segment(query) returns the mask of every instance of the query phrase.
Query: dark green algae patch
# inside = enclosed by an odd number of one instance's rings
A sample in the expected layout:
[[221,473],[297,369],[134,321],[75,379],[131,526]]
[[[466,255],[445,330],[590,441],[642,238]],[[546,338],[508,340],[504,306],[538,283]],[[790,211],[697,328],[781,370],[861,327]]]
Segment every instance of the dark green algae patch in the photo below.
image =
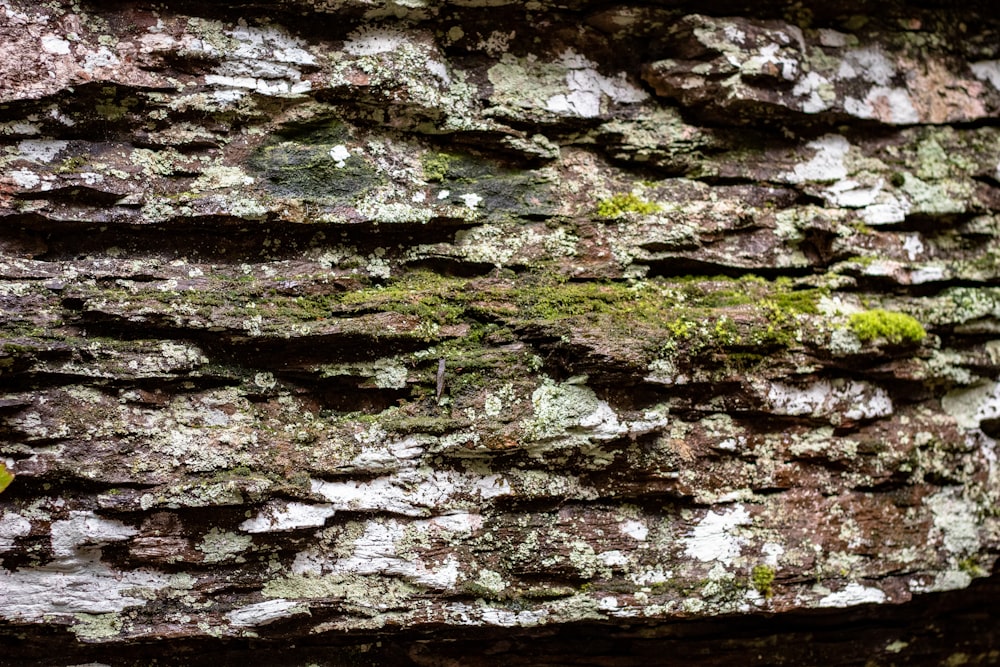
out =
[[368,161],[353,153],[341,160],[335,150],[337,146],[343,146],[352,140],[347,126],[337,122],[290,127],[273,135],[254,151],[246,163],[251,173],[262,178],[266,188],[273,194],[325,205],[352,205],[377,187],[386,183],[387,179]]
[[463,196],[476,195],[482,199],[479,205],[482,209],[486,220],[493,218],[516,217],[531,219],[541,219],[551,217],[557,213],[558,203],[552,188],[551,180],[539,172],[511,168],[498,161],[470,153],[429,151],[420,158],[424,180],[433,185],[434,198],[446,192],[445,199],[454,202],[461,202]]
[[[375,199],[388,185],[405,194],[399,202],[413,207],[413,221],[425,220],[426,208],[437,211],[441,217],[449,217],[448,208],[457,209],[481,223],[512,219],[544,219],[557,215],[559,203],[555,194],[553,178],[542,172],[514,168],[493,157],[460,151],[437,151],[411,139],[396,137],[392,144],[415,156],[419,167],[412,173],[400,165],[407,177],[402,180],[386,171],[366,148],[366,136],[363,131],[335,119],[322,118],[298,123],[290,123],[271,135],[251,153],[246,162],[248,172],[273,196],[329,207],[385,206]],[[415,201],[413,194],[422,193]]]

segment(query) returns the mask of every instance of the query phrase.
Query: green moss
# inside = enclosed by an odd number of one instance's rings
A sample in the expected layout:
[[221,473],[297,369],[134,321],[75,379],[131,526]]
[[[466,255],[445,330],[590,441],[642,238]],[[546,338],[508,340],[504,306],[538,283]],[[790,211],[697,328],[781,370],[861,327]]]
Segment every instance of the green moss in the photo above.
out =
[[766,598],[772,597],[774,593],[773,588],[773,584],[776,572],[772,567],[765,565],[759,565],[754,567],[751,573],[751,584],[758,592]]
[[450,324],[459,321],[464,313],[467,296],[465,292],[468,281],[462,279],[448,278],[429,272],[419,271],[407,274],[402,278],[383,285],[349,292],[340,296],[337,300],[345,306],[361,307],[365,310],[380,311],[389,311],[416,316],[426,321],[438,324]]
[[959,561],[958,566],[959,570],[974,578],[986,576],[986,572],[980,565],[976,557],[971,556]]
[[642,215],[652,215],[662,210],[659,204],[645,200],[632,193],[619,193],[598,202],[596,212],[599,217],[609,219],[618,218],[632,212]]
[[57,173],[71,173],[76,172],[88,164],[88,158],[84,156],[78,155],[69,157],[63,160],[54,170]]
[[878,309],[852,314],[848,322],[850,327],[861,342],[869,342],[881,338],[893,344],[915,344],[921,342],[926,336],[926,332],[920,323],[909,315]]
[[446,153],[428,153],[421,157],[421,164],[425,180],[432,182],[442,182],[448,174],[450,166],[457,159],[453,155]]

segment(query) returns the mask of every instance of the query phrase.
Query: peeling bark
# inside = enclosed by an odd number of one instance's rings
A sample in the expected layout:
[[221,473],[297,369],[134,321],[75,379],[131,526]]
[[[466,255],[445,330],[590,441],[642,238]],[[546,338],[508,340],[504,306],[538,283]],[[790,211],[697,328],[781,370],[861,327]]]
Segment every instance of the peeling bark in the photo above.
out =
[[265,8],[250,3],[74,4],[3,0],[0,4],[0,461],[16,477],[0,498],[0,630],[7,658],[137,664],[164,650],[164,663],[349,664],[648,664],[668,654],[703,664],[984,664],[997,661],[998,448],[1000,294],[996,248],[1000,225],[1000,25],[989,5],[663,3],[659,4],[289,1]]

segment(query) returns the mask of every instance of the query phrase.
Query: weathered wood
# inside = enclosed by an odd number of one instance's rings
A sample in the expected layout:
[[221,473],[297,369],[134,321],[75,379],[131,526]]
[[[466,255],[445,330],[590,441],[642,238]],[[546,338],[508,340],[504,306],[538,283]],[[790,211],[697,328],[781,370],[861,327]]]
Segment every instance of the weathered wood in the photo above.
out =
[[164,664],[359,664],[650,664],[665,656],[701,664],[979,664],[996,662],[998,517],[1000,140],[1000,23],[990,5],[650,3],[343,2],[100,4],[5,2],[0,5],[0,458],[16,478],[0,496],[0,629],[6,660],[140,662],[163,650]]

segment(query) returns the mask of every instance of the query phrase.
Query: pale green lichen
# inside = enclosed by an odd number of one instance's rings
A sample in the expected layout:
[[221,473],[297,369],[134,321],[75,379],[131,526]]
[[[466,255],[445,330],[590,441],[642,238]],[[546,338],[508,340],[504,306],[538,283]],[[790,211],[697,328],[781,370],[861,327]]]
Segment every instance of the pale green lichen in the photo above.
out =
[[78,622],[69,628],[79,639],[95,641],[105,639],[119,635],[123,628],[123,620],[119,614],[115,613],[94,614],[84,613],[78,613],[73,616]]
[[228,561],[244,562],[243,554],[251,547],[253,541],[250,536],[221,530],[217,528],[212,528],[195,548],[204,554],[204,562],[209,563],[216,563]]

